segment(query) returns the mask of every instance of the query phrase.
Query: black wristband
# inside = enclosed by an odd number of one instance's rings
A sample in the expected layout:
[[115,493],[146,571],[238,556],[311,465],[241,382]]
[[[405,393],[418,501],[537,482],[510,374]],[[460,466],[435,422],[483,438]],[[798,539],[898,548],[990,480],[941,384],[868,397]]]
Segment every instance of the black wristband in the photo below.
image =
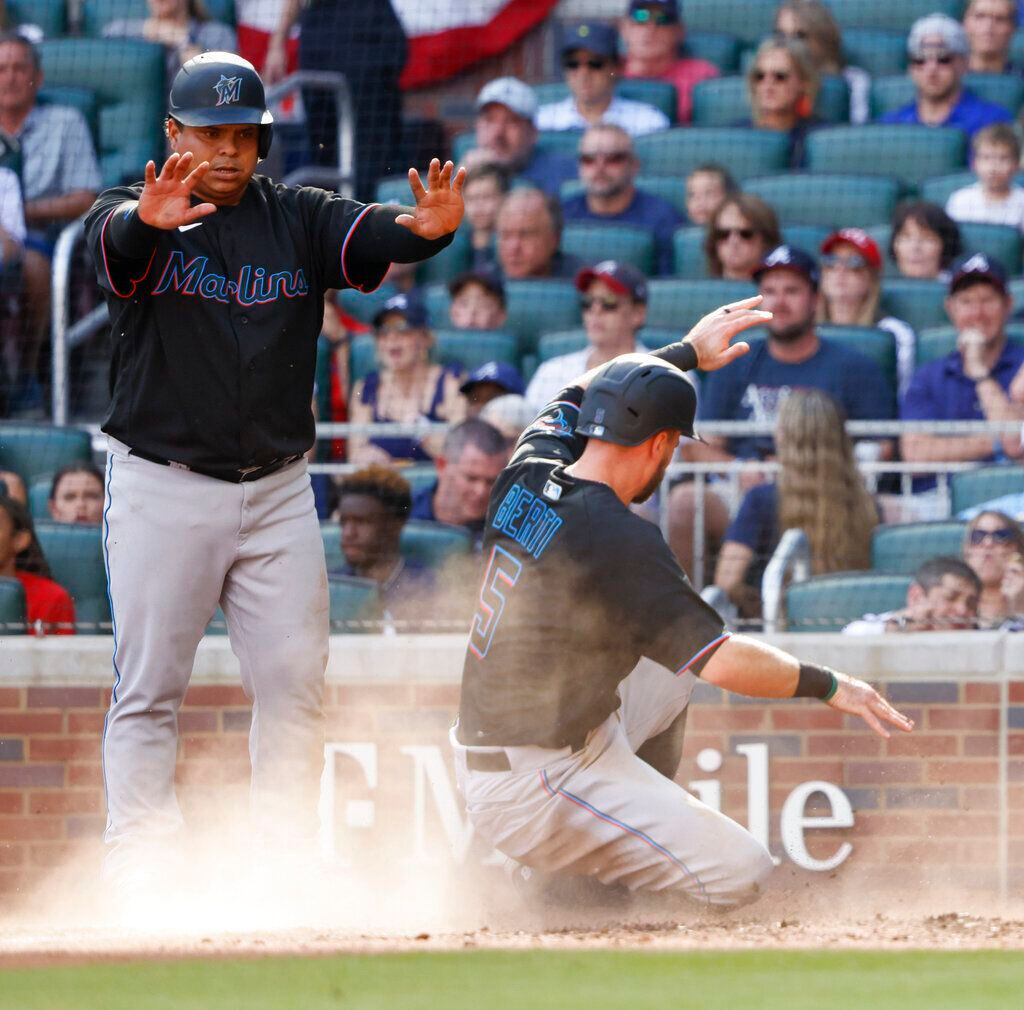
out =
[[127,259],[143,259],[151,253],[156,243],[160,229],[145,223],[138,216],[138,201],[130,200],[123,203],[114,210],[110,217],[107,235],[111,250],[118,256]]
[[793,697],[808,697],[828,701],[833,697],[838,687],[838,680],[831,669],[814,664],[800,663],[798,682]]
[[696,369],[698,364],[698,356],[692,344],[685,342],[675,342],[652,352],[652,355],[668,362],[683,371],[688,371]]

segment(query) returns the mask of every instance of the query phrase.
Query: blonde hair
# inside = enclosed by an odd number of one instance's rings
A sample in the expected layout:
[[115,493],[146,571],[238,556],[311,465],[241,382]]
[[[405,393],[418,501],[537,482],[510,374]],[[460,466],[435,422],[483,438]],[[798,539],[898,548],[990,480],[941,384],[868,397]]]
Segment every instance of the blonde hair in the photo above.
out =
[[[776,11],[776,20],[781,12],[785,10],[793,14],[803,32],[816,41],[823,57],[818,65],[818,71],[840,74],[845,65],[840,27],[828,7],[819,0],[785,0]],[[813,58],[813,51],[808,48]]]
[[863,482],[854,460],[852,443],[845,430],[845,412],[838,401],[819,389],[794,390],[783,404],[779,414],[776,445],[781,470],[778,479],[778,522],[780,531],[792,528],[802,528],[810,542],[813,573],[869,569],[871,532],[878,523],[877,509]]
[[[870,272],[871,284],[869,291],[863,302],[853,325],[867,327],[874,327],[882,316],[880,303],[881,297],[881,280],[879,272],[868,266]],[[823,285],[821,285],[816,314],[816,321],[820,323],[830,323],[834,321],[831,316],[831,309]]]
[[807,46],[801,42],[777,36],[766,39],[760,44],[750,65],[747,74],[747,92],[753,120],[756,127],[759,115],[755,100],[755,82],[754,78],[760,59],[769,52],[778,50],[786,53],[803,85],[803,98],[799,104],[807,107],[803,110],[798,109],[798,115],[803,118],[810,114],[816,100],[820,86],[820,78]]

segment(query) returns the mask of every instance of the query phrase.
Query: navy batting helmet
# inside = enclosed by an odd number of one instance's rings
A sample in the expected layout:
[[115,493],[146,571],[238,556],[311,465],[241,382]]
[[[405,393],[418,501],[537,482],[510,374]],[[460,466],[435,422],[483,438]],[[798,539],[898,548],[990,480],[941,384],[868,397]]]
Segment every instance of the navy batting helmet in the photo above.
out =
[[267,108],[263,82],[252,64],[235,54],[215,51],[203,53],[187,61],[175,76],[170,92],[168,115],[184,125],[193,127],[242,124],[259,125],[259,158],[265,158],[271,146],[273,117]]
[[691,438],[699,439],[693,430],[696,407],[696,392],[690,381],[674,366],[651,356],[634,354],[614,359],[592,380],[584,395],[576,431],[585,436],[626,446],[637,446],[660,431],[674,429]]

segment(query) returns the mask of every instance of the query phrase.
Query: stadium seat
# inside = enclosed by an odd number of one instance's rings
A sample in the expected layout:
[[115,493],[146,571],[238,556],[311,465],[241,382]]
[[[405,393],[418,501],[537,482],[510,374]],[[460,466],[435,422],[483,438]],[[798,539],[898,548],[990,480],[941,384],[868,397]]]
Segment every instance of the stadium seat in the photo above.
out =
[[882,292],[882,305],[886,313],[905,321],[917,332],[930,327],[945,325],[948,321],[944,307],[946,285],[939,281],[888,277],[883,279]]
[[821,324],[816,327],[818,335],[851,350],[857,351],[874,361],[879,365],[894,388],[897,384],[897,364],[895,338],[889,331],[871,327],[847,326]]
[[48,476],[33,482],[28,488],[28,505],[30,513],[34,521],[46,520],[50,519],[49,506],[49,497],[52,484],[52,478]]
[[831,232],[831,228],[813,225],[793,224],[781,227],[783,243],[800,248],[808,252],[816,258],[818,258],[820,246]]
[[1015,312],[1019,312],[1024,306],[1024,278],[1014,278],[1009,281],[1009,289],[1012,297]]
[[708,162],[717,162],[727,166],[737,180],[784,171],[788,167],[789,145],[786,135],[773,131],[720,127],[691,127],[661,131],[636,138],[634,144],[644,174],[668,177],[685,177],[697,165]]
[[410,205],[413,199],[410,188],[408,177],[404,175],[387,176],[379,179],[376,185],[374,198],[376,202],[384,204],[393,204]]
[[840,631],[845,626],[869,613],[882,613],[903,608],[911,579],[905,575],[864,573],[857,572],[818,576],[788,587],[786,594],[787,631],[805,633]]
[[1002,465],[980,467],[976,469],[952,474],[950,478],[951,510],[955,516],[962,511],[1009,494],[1018,494],[1024,492],[1024,466]]
[[99,105],[99,157],[104,185],[110,186],[142,178],[146,162],[151,158],[158,158],[165,148],[162,130],[166,97],[164,49],[158,44],[131,39],[96,39],[65,38],[44,41],[38,46],[47,85],[86,88],[96,92]]
[[848,28],[842,32],[842,39],[844,54],[849,65],[863,69],[874,77],[897,75],[905,72],[907,64],[906,33],[901,31],[893,31],[870,28]]
[[44,105],[62,105],[74,107],[83,115],[89,128],[95,148],[99,151],[99,107],[96,94],[90,89],[66,86],[52,87],[43,86],[37,94],[37,103]]
[[738,67],[740,47],[740,40],[734,35],[719,31],[693,31],[688,28],[682,53],[685,57],[705,60],[715,65],[723,75],[734,73]]
[[[342,311],[362,323],[370,325],[374,316],[383,306],[387,300],[399,293],[398,289],[390,283],[384,283],[376,290],[366,294],[351,288],[342,290],[337,297],[337,302]],[[447,306],[443,318],[447,321]]]
[[374,580],[347,576],[335,576],[329,580],[330,618],[331,632],[337,634],[361,634],[379,632],[382,610],[378,586]]
[[345,559],[341,547],[341,538],[340,525],[336,522],[320,522],[320,530],[324,548],[326,565],[328,570],[337,569],[345,564]]
[[[693,122],[695,126],[720,127],[732,126],[751,117],[746,77],[737,75],[710,79],[699,82],[693,89]],[[836,75],[827,75],[822,78],[814,112],[822,119],[830,123],[849,123],[849,88],[844,78]]]
[[587,222],[567,222],[562,233],[560,247],[564,253],[575,256],[590,264],[611,259],[628,262],[647,275],[655,273],[655,246],[653,233],[649,229],[618,224]]
[[1018,275],[1021,271],[1021,257],[1022,253],[1021,232],[1012,226],[974,222],[961,222],[959,225],[964,253],[981,252],[999,261],[1004,267],[1009,275]]
[[[684,180],[677,177],[647,176],[638,176],[635,181],[637,188],[647,193],[658,197],[672,204],[680,214],[685,215],[686,197]],[[566,201],[584,193],[583,183],[579,180],[569,180],[561,184],[559,195],[562,201]]]
[[403,558],[412,559],[431,567],[439,566],[452,557],[464,556],[470,554],[472,549],[473,537],[464,527],[451,525],[444,523],[410,519],[401,530],[400,549]]
[[808,165],[811,171],[844,174],[884,175],[898,177],[905,185],[916,186],[922,179],[961,168],[966,164],[966,138],[961,130],[949,127],[922,128],[918,126],[868,124],[856,126],[839,126],[812,131],[807,138]]
[[728,33],[738,38],[746,45],[756,45],[762,38],[772,34],[777,3],[773,0],[685,0],[685,19],[688,32],[704,31]]
[[932,177],[923,181],[918,187],[918,191],[921,198],[934,203],[944,208],[949,198],[953,192],[977,182],[977,178],[972,171],[961,171],[945,175]]
[[705,314],[722,305],[757,294],[754,283],[717,279],[691,280],[667,279],[657,279],[649,282],[648,323],[652,326],[664,328],[679,332],[685,332]]
[[402,477],[409,482],[413,498],[419,493],[435,484],[437,480],[437,469],[432,463],[420,463],[402,467],[400,471]]
[[88,432],[75,428],[17,422],[2,422],[0,426],[0,469],[12,470],[19,474],[28,486],[40,478],[48,476],[67,464],[79,462],[92,462],[91,438]]
[[32,24],[37,25],[47,37],[57,37],[67,33],[67,0],[7,0],[5,9],[12,25]]
[[743,189],[760,197],[772,206],[782,224],[804,224],[821,226],[833,229],[843,227],[865,227],[889,221],[899,196],[899,183],[894,177],[792,173],[746,180]]
[[[629,100],[642,102],[657,108],[667,116],[672,124],[677,122],[678,100],[677,91],[673,84],[661,80],[618,78],[615,88],[617,96]],[[533,89],[540,104],[550,104],[564,100],[569,94],[569,89],[564,82],[533,85]]]
[[[927,328],[918,332],[915,348],[915,368],[924,364],[951,353],[956,349],[957,333],[954,327],[948,325]],[[1005,328],[1006,335],[1010,343],[1024,345],[1024,323],[1009,322]]]
[[586,329],[578,328],[569,330],[546,333],[539,337],[537,348],[537,358],[539,363],[567,354],[583,350],[587,345]]
[[[146,0],[80,0],[83,34],[95,37],[102,35],[103,27],[111,21],[120,18],[130,18],[145,19],[149,14]],[[236,24],[235,11],[235,0],[204,0],[204,7],[212,19],[232,26]],[[27,0],[29,7],[41,0]],[[46,0],[47,4],[55,0]],[[26,0],[19,0],[24,4]]]
[[416,276],[418,284],[446,283],[459,274],[469,269],[472,264],[472,248],[468,229],[460,228],[455,234],[451,243],[438,253],[421,262],[417,267]]
[[352,383],[363,378],[370,372],[376,369],[377,365],[375,350],[375,341],[372,334],[361,334],[352,338],[350,342],[349,363],[349,378]]
[[674,275],[679,278],[692,279],[699,279],[708,277],[708,267],[704,249],[706,230],[700,226],[684,226],[676,230],[673,237],[674,259]]
[[517,335],[520,354],[531,354],[535,352],[539,335],[544,332],[570,328],[581,324],[579,294],[570,281],[548,280],[520,280],[505,282],[508,316],[506,329]]
[[904,33],[904,37],[915,20],[933,12],[945,13],[958,20],[962,12],[963,0],[888,0],[829,0],[828,6],[840,27],[844,29],[855,27],[885,29]]
[[76,621],[83,631],[109,632],[111,619],[102,542],[102,527],[42,521],[35,524],[36,534],[54,579],[69,592],[75,603]]
[[26,633],[26,601],[24,589],[20,581],[16,578],[0,577],[0,635],[20,635]]
[[452,139],[452,159],[455,164],[460,164],[465,158],[466,154],[476,146],[475,131],[469,130],[456,134]]
[[1010,49],[1010,60],[1013,65],[1020,66],[1024,60],[1024,28],[1018,27],[1012,35]]
[[935,557],[949,555],[961,557],[966,524],[953,520],[879,525],[872,533],[871,553],[872,571],[910,576],[926,561]]
[[434,333],[435,339],[434,358],[446,365],[462,365],[466,371],[470,371],[490,361],[500,361],[515,365],[519,357],[516,335],[507,332],[490,330],[480,330],[436,329]]
[[[970,73],[965,76],[965,86],[985,100],[999,104],[1012,113],[1016,113],[1024,99],[1024,80],[1015,74],[980,74]],[[871,84],[870,103],[872,118],[878,118],[914,101],[915,89],[909,76],[903,74],[875,78]]]
[[541,149],[572,158],[576,158],[579,143],[583,131],[573,130],[558,130],[554,131],[538,131],[537,146]]
[[870,114],[872,119],[876,119],[890,112],[901,108],[914,100],[915,92],[914,85],[907,74],[894,74],[896,75],[872,78],[869,100]]

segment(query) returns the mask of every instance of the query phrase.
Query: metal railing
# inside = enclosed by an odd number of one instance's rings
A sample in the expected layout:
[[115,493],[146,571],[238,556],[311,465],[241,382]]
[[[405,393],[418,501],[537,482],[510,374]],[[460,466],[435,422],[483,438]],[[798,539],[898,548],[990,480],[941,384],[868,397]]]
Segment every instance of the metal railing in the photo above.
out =
[[809,540],[802,529],[787,529],[783,534],[764,572],[762,579],[762,608],[765,632],[775,632],[781,630],[784,610],[784,593],[788,575],[795,582],[805,581],[811,574],[811,553]]

